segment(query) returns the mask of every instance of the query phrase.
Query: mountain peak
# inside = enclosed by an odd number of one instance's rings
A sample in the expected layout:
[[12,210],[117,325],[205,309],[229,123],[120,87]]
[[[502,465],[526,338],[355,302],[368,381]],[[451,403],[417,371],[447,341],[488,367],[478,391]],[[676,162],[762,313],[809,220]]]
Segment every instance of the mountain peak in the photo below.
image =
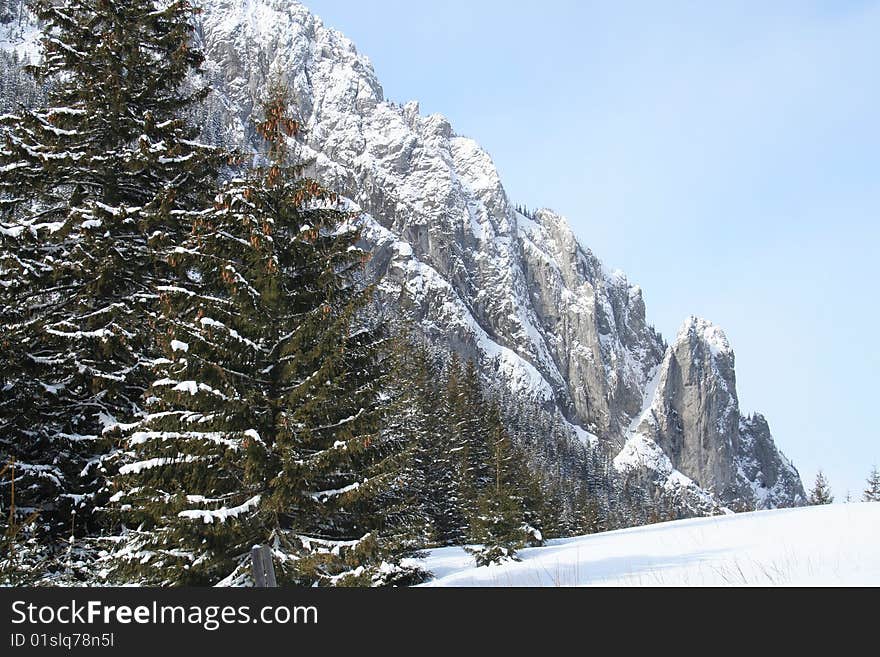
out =
[[677,335],[676,344],[699,342],[707,346],[713,356],[733,356],[733,350],[724,331],[719,327],[710,321],[700,317],[692,315],[684,322]]
[[[744,490],[736,472],[739,462],[749,481],[775,482],[773,467],[783,473],[765,496],[766,505],[790,503],[802,489],[799,478],[782,465],[765,425],[740,430],[732,349],[722,329],[704,319],[690,316],[669,348],[647,321],[643,294],[622,272],[609,270],[580,242],[565,217],[547,208],[525,216],[511,205],[493,161],[474,140],[458,136],[449,121],[440,115],[422,116],[416,100],[401,106],[387,101],[371,63],[346,36],[329,28],[297,0],[205,0],[198,31],[206,57],[205,72],[214,90],[200,119],[205,126],[204,140],[244,150],[260,147],[251,120],[269,81],[279,76],[307,128],[301,154],[310,164],[308,173],[346,197],[352,208],[363,211],[367,247],[374,251],[367,274],[377,282],[383,312],[400,314],[429,339],[477,363],[484,377],[524,398],[537,399],[574,426],[586,428],[608,452],[625,444],[639,425],[646,446],[670,459],[666,480],[680,485],[682,473],[726,502]],[[0,55],[33,47],[28,30],[0,25]]]

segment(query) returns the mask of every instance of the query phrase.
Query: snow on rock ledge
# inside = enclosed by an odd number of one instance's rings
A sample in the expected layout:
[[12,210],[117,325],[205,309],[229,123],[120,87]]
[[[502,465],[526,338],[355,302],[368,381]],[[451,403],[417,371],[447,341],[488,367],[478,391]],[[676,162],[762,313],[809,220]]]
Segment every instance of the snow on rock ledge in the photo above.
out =
[[[798,473],[783,455],[774,448],[766,420],[741,418],[736,388],[734,366],[735,356],[724,333],[710,322],[691,316],[678,333],[676,342],[668,348],[661,365],[646,393],[642,412],[629,427],[625,447],[613,464],[621,471],[638,465],[654,472],[659,481],[665,483],[671,476],[670,466],[704,489],[710,490],[723,502],[739,508],[763,508],[804,503],[805,497]],[[657,452],[669,457],[669,464],[657,457]]]
[[[547,209],[525,216],[511,205],[491,157],[474,141],[457,135],[442,115],[422,116],[417,101],[402,106],[387,99],[371,63],[345,36],[331,29],[296,0],[205,0],[197,34],[207,55],[206,76],[214,89],[202,116],[206,140],[244,148],[256,147],[252,116],[268,81],[278,79],[289,88],[293,103],[307,130],[300,155],[313,163],[309,172],[365,210],[366,239],[374,254],[367,273],[378,282],[384,312],[402,312],[431,338],[478,362],[484,376],[512,387],[523,395],[555,404],[572,425],[573,435],[586,445],[603,444],[611,457],[658,448],[672,466],[663,481],[684,478],[718,495],[722,501],[767,506],[798,503],[804,492],[796,471],[775,448],[766,423],[741,418],[736,396],[733,352],[722,331],[704,320],[690,318],[669,349],[647,321],[641,288],[630,283],[622,272],[608,272],[596,256],[580,244],[565,218]],[[36,33],[28,21],[0,24],[0,51],[33,56]],[[14,15],[24,4],[13,0],[7,12]]]

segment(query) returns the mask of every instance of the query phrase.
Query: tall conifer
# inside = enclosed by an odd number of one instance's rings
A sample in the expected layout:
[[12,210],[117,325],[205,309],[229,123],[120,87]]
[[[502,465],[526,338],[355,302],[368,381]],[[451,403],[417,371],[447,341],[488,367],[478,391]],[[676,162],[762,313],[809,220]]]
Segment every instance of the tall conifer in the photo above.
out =
[[16,457],[22,478],[19,510],[38,510],[49,541],[69,531],[73,506],[79,509],[74,531],[91,530],[95,524],[90,509],[103,480],[102,457],[111,449],[102,432],[137,416],[146,380],[146,365],[153,356],[151,319],[155,309],[155,288],[166,272],[150,243],[176,241],[188,205],[213,183],[224,155],[193,141],[198,131],[181,117],[207,90],[185,85],[202,61],[202,54],[191,45],[193,8],[187,3],[144,0],[36,0],[34,8],[44,27],[42,61],[30,70],[48,90],[44,105],[3,116],[0,143],[0,332],[9,346],[2,358],[3,393],[0,402],[0,446],[5,457]]
[[396,475],[398,445],[394,436],[381,432],[387,344],[382,329],[365,322],[363,311],[373,292],[360,280],[366,254],[357,247],[360,236],[352,214],[342,210],[337,196],[303,175],[300,166],[288,162],[288,143],[299,131],[299,124],[287,116],[283,92],[274,91],[258,129],[270,148],[264,162],[242,179],[229,182],[193,226],[192,235],[168,255],[179,282],[162,290],[165,358],[156,363],[148,416],[128,433],[128,453],[115,484],[114,503],[130,532],[116,558],[117,575],[171,584],[237,582],[247,571],[247,554],[254,543],[268,543],[274,547],[282,581],[295,584],[371,584],[384,558],[392,556],[385,540],[381,498]]

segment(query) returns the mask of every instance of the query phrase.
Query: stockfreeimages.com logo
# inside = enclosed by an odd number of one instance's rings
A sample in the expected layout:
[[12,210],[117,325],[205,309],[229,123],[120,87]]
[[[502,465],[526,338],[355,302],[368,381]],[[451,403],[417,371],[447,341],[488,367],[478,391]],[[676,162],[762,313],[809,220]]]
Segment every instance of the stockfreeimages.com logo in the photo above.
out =
[[97,600],[82,603],[72,600],[69,604],[53,605],[38,605],[21,601],[12,602],[12,625],[46,625],[55,624],[68,625],[79,624],[90,625],[94,624],[189,625],[199,626],[208,631],[215,631],[226,625],[235,625],[255,623],[270,624],[318,624],[318,609],[313,606],[264,606],[256,610],[247,605],[242,606],[198,605],[164,605],[154,602],[150,605],[109,605]]

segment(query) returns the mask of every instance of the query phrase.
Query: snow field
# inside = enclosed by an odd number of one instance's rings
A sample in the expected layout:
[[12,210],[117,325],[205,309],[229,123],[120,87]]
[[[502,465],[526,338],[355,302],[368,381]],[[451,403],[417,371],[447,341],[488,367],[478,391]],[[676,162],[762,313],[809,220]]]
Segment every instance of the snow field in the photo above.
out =
[[781,510],[686,520],[568,539],[549,541],[545,547],[524,549],[519,552],[521,562],[475,568],[472,556],[459,547],[435,549],[421,563],[436,576],[426,586],[548,587],[559,586],[880,586],[880,503],[863,503]]

